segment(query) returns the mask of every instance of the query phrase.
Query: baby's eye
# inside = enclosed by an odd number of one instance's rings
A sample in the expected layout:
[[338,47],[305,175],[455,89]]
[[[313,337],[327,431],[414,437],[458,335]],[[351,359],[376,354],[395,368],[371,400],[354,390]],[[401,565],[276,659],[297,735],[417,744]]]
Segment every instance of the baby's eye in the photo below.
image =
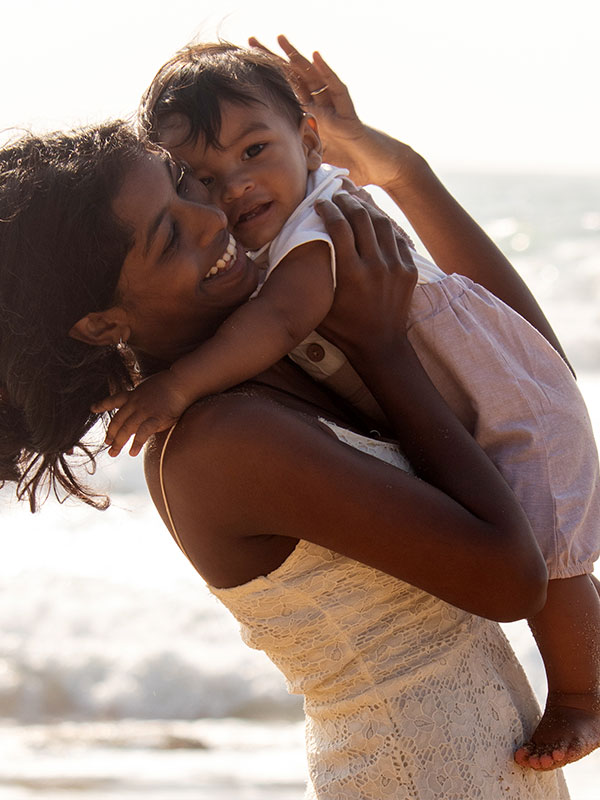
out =
[[267,145],[263,143],[256,143],[258,144],[253,144],[246,148],[244,152],[244,156],[249,159],[253,158],[260,154]]

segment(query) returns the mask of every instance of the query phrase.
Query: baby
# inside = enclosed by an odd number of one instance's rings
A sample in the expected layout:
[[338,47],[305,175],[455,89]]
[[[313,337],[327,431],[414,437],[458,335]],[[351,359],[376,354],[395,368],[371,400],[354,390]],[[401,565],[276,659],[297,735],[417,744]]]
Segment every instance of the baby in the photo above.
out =
[[[114,456],[134,432],[133,455],[152,432],[169,428],[193,401],[250,379],[288,354],[314,377],[323,381],[360,410],[374,426],[385,425],[385,415],[340,351],[313,332],[331,308],[335,286],[335,252],[315,210],[315,203],[344,189],[355,191],[344,170],[321,164],[321,146],[315,119],[304,112],[286,76],[282,60],[257,48],[241,49],[224,43],[186,48],[160,70],[146,95],[143,121],[150,134],[208,188],[212,201],[226,213],[231,234],[230,245],[204,279],[224,279],[237,241],[249,251],[263,273],[259,288],[249,301],[235,311],[210,340],[128,394],[112,397],[93,408],[99,412],[121,407],[109,427],[107,438]],[[449,276],[414,252],[420,278],[411,305],[409,337],[433,382],[509,483],[522,503],[548,564],[550,579],[547,604],[530,624],[546,665],[549,693],[545,713],[531,740],[515,754],[520,765],[549,770],[581,757],[600,744],[600,599],[590,571],[598,552],[600,497],[597,456],[586,410],[567,365],[539,333],[492,294],[460,275]],[[317,96],[337,79],[330,70]]]

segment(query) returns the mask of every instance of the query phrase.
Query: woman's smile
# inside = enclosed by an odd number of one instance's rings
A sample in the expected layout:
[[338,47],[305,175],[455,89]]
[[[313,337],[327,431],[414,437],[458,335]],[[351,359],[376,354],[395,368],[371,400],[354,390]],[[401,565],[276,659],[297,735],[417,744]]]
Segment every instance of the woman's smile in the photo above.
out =
[[229,231],[225,214],[210,202],[207,190],[189,174],[179,179],[179,169],[156,154],[150,154],[135,165],[126,178],[113,206],[115,214],[133,233],[134,244],[124,262],[119,283],[119,296],[126,311],[131,332],[130,342],[142,350],[165,353],[185,351],[212,335],[233,310],[247,301],[258,285],[258,270]]
[[[225,291],[229,286],[234,287],[240,282],[245,285],[251,277],[257,273],[254,263],[248,256],[245,250],[230,233],[229,240],[226,250],[209,270],[201,281],[199,287],[201,292],[212,292],[213,288],[220,293]],[[251,288],[247,296],[246,300],[258,285],[252,281],[248,284]]]
[[232,265],[235,260],[237,253],[236,243],[234,237],[230,235],[226,250],[216,262],[214,266],[210,268],[205,277],[206,280],[228,270]]

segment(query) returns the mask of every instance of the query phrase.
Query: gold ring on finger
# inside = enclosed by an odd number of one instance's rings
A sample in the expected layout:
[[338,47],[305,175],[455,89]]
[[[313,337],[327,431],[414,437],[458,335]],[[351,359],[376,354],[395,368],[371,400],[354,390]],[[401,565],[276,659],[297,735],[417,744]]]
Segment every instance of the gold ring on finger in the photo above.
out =
[[317,90],[309,92],[312,97],[319,95],[325,91],[329,88],[327,84],[324,85],[324,86]]

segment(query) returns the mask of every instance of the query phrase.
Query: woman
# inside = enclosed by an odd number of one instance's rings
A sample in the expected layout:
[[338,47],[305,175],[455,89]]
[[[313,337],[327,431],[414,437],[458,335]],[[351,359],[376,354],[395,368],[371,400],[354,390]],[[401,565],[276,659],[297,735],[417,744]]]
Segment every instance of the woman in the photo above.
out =
[[[155,504],[177,541],[210,587],[241,621],[248,644],[264,648],[286,674],[291,690],[305,693],[311,793],[316,798],[567,798],[561,774],[525,772],[512,761],[513,743],[526,737],[538,713],[525,680],[497,625],[484,619],[511,620],[532,614],[544,603],[545,568],[527,522],[511,492],[435,392],[408,344],[403,324],[415,276],[409,253],[381,216],[348,199],[322,209],[340,263],[339,292],[323,331],[341,346],[385,410],[405,453],[422,480],[410,476],[396,446],[366,437],[361,422],[286,361],[246,386],[194,406],[169,434],[157,437],[146,458],[147,479]],[[166,365],[207,337],[256,288],[256,273],[241,251],[215,279],[205,278],[229,242],[222,213],[207,204],[203,186],[181,173],[161,152],[146,150],[126,129],[116,124],[84,133],[20,142],[2,153],[0,204],[1,414],[1,477],[17,481],[34,505],[45,483],[91,501],[70,466],[95,418],[87,409],[108,391],[135,381],[124,342],[134,351],[145,375]],[[463,256],[472,252],[467,236]]]

